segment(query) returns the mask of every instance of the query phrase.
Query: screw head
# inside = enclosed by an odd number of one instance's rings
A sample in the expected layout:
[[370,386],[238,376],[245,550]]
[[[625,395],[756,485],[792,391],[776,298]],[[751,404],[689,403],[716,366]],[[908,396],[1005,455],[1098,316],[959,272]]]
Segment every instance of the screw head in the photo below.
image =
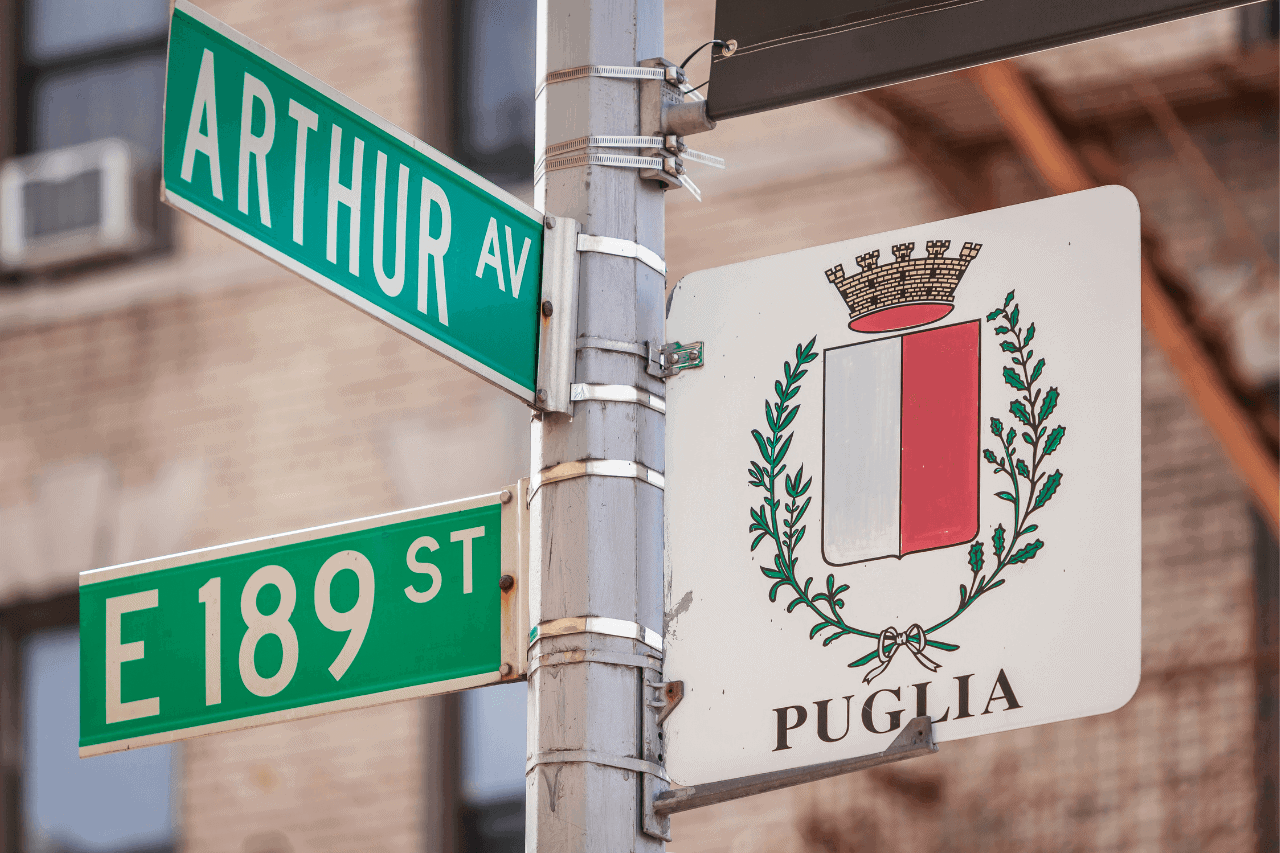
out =
[[509,574],[504,574],[500,577],[499,586],[503,592],[509,591],[515,586],[515,580],[513,576]]
[[508,490],[505,489],[500,493],[499,498],[500,502],[504,504],[509,503],[512,499],[512,493]]
[[505,677],[510,676],[513,671],[513,668],[511,664],[505,662],[501,664],[499,671],[501,676]]
[[547,229],[551,229],[555,228],[557,224],[557,218],[553,215],[546,215],[544,218],[544,224]]
[[543,300],[541,304],[541,312],[544,317],[551,317],[554,310],[554,306],[550,300]]
[[537,389],[535,396],[538,401],[545,402],[547,398],[547,391],[544,389]]

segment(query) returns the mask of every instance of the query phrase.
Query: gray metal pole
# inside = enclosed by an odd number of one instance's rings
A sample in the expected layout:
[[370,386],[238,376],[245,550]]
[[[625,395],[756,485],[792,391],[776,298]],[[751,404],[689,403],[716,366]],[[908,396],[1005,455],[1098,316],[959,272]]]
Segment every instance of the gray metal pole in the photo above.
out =
[[[542,638],[533,646],[529,690],[526,850],[540,853],[662,851],[662,842],[641,831],[642,761],[657,761],[661,751],[644,683],[658,680],[656,651],[638,640],[594,632]],[[591,475],[544,484],[533,497],[531,544],[540,557],[533,565],[530,594],[531,625],[573,617],[606,617],[662,631],[663,539],[663,493],[659,487],[636,479]],[[662,1],[652,0],[539,0],[538,74],[591,64],[630,65],[663,54]],[[538,206],[548,213],[577,219],[585,234],[627,239],[664,254],[663,193],[656,183],[640,179],[635,169],[585,166],[548,173],[535,192]],[[576,460],[636,461],[658,472],[665,470],[663,415],[634,403],[578,402],[572,417],[550,414],[533,423],[533,471]],[[664,276],[636,260],[595,253],[582,253],[577,335],[627,342],[664,341]],[[589,77],[546,87],[537,101],[537,156],[549,145],[589,135],[638,134],[638,82]],[[662,381],[647,375],[643,358],[623,352],[581,348],[577,354],[575,382],[633,386],[664,396]]]

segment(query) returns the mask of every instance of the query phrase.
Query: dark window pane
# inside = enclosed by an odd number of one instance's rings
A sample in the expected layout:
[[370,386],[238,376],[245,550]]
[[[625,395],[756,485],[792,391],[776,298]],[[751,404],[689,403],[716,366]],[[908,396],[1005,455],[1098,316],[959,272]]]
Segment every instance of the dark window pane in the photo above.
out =
[[37,83],[34,94],[35,132],[35,150],[46,150],[111,137],[119,137],[133,144],[145,156],[159,156],[164,76],[164,55],[147,55],[119,62],[50,76]]
[[524,839],[525,813],[523,797],[516,800],[500,801],[478,806],[465,806],[461,811],[459,822],[461,831],[461,853],[521,853],[525,850]]
[[96,169],[78,174],[63,182],[35,181],[23,185],[23,201],[25,234],[26,240],[37,240],[44,237],[99,225],[101,210],[101,171]]
[[478,804],[523,797],[525,780],[527,686],[524,682],[466,691],[462,697],[462,798],[467,803]]
[[168,2],[164,0],[26,0],[26,53],[32,61],[43,62],[87,51],[126,45],[163,34],[167,27]]
[[26,849],[32,853],[157,851],[170,850],[173,842],[171,746],[156,746],[82,760],[78,756],[79,716],[79,633],[73,628],[36,633],[24,642],[22,652],[25,768],[22,811],[25,817]]
[[461,6],[458,58],[458,154],[463,163],[498,183],[512,189],[532,183],[534,152],[534,38],[536,3],[505,0],[466,0]]

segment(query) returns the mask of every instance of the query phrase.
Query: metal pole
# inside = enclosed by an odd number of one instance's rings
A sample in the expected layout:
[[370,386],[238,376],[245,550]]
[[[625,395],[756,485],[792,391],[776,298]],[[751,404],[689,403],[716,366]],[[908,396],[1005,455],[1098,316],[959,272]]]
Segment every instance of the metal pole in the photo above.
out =
[[[645,681],[659,679],[659,652],[644,641],[592,630],[540,638],[530,650],[526,831],[526,851],[661,852],[664,844],[641,830],[645,762],[657,762],[661,751]],[[531,543],[535,556],[530,587],[531,624],[588,616],[639,624],[660,636],[662,628],[663,496],[660,486],[634,478],[588,474],[541,485],[533,498]],[[539,0],[537,70],[539,85],[547,72],[593,64],[630,66],[663,54],[662,0]],[[635,169],[583,166],[548,173],[535,188],[536,205],[547,213],[575,218],[585,234],[630,240],[664,255],[663,192],[655,182],[640,179]],[[535,473],[567,461],[602,460],[637,462],[659,473],[665,469],[663,414],[637,403],[585,401],[576,403],[572,417],[550,413],[533,422],[532,465]],[[636,259],[582,252],[577,335],[632,343],[663,342],[665,277]],[[590,135],[639,134],[639,83],[628,80],[586,77],[545,87],[537,100],[537,151],[540,158],[548,145]],[[644,359],[633,353],[590,348],[577,350],[575,383],[630,385],[664,397],[663,382],[646,374]],[[618,625],[596,619],[589,625]]]

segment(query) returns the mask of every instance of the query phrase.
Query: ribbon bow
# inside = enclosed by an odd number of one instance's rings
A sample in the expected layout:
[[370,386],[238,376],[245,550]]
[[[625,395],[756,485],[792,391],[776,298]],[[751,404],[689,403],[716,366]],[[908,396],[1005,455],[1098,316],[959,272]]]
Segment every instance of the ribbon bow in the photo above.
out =
[[880,664],[864,677],[864,683],[869,683],[884,671],[890,664],[898,649],[906,647],[923,667],[933,672],[939,669],[940,665],[925,654],[926,644],[926,633],[920,624],[913,624],[901,633],[891,626],[883,629],[879,636],[877,654]]

